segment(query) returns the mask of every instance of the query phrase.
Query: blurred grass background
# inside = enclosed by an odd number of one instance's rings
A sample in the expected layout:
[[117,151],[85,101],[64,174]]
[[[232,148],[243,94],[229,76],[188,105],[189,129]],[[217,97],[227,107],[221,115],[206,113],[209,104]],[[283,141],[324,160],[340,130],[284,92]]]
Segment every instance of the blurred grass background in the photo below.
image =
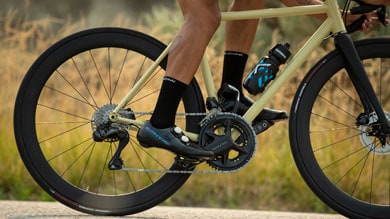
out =
[[[0,0],[3,6],[0,10],[0,96],[1,100],[0,113],[1,122],[0,127],[0,199],[27,200],[53,200],[42,191],[29,175],[19,157],[13,134],[13,106],[18,87],[25,73],[37,57],[53,43],[70,34],[88,28],[102,26],[111,26],[131,28],[147,33],[167,43],[173,38],[182,21],[181,14],[174,1],[164,1],[118,0],[110,2],[102,0],[69,1],[55,2],[48,0],[16,0],[12,1]],[[164,203],[168,205],[240,208],[271,210],[331,212],[306,186],[295,167],[289,148],[287,122],[281,122],[257,138],[259,146],[255,159],[244,169],[237,173],[224,175],[193,175],[182,189]],[[247,65],[248,71],[260,57],[266,54],[268,49],[278,42],[290,42],[293,51],[303,43],[307,35],[311,33],[318,24],[317,21],[304,17],[263,20],[261,24]],[[289,110],[292,98],[300,80],[317,59],[325,54],[329,44],[325,42],[301,68],[296,75],[277,95],[268,107]],[[213,39],[207,52],[216,82],[220,80],[223,52],[223,24]],[[354,34],[355,38],[374,35],[386,35],[388,30],[381,28],[364,34],[360,33]],[[226,9],[230,1],[220,1],[222,11]],[[279,1],[267,1],[268,6],[280,6]]]

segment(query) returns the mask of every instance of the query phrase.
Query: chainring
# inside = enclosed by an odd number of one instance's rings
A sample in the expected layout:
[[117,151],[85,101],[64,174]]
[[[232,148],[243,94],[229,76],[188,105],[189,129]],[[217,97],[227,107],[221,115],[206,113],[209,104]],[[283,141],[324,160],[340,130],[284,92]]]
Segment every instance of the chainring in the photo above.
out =
[[232,113],[218,113],[202,123],[202,125],[199,137],[199,143],[204,150],[209,150],[215,152],[215,159],[206,162],[210,165],[210,166],[218,170],[227,171],[233,171],[242,168],[248,164],[252,159],[256,150],[257,145],[255,133],[251,125],[239,115]]

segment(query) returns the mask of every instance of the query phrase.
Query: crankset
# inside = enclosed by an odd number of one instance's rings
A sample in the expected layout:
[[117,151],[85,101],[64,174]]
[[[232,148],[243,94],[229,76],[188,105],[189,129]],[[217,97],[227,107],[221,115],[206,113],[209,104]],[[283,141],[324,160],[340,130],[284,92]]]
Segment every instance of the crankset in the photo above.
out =
[[202,125],[199,137],[199,143],[201,147],[207,150],[213,151],[215,155],[215,159],[206,162],[212,167],[221,171],[234,171],[242,168],[249,163],[253,157],[256,150],[257,143],[255,133],[251,125],[250,125],[239,115],[232,113],[218,113],[206,119],[208,120],[202,122]]

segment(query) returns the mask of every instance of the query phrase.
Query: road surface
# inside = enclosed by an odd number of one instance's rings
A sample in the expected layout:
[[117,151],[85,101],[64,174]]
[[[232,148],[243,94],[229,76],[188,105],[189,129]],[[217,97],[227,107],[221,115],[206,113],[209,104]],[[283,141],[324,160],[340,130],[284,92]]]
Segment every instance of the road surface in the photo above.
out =
[[[137,214],[119,218],[161,219],[201,219],[205,218],[212,219],[255,219],[257,218],[274,219],[344,219],[344,216],[327,214],[303,213],[279,212],[244,210],[221,209],[205,208],[173,207],[159,206]],[[100,219],[107,218],[115,219],[120,217],[96,217],[75,211],[57,202],[38,202],[16,201],[0,201],[0,218],[11,219],[35,219],[46,218],[61,219],[72,218],[83,219],[96,218]]]

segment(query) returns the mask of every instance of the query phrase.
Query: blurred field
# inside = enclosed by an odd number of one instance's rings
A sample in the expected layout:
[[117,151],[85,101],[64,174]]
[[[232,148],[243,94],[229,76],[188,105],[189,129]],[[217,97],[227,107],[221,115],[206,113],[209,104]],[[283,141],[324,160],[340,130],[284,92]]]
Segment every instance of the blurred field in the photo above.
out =
[[[333,212],[316,198],[304,183],[295,166],[290,152],[288,139],[287,122],[282,122],[258,137],[259,148],[253,161],[243,170],[237,173],[226,175],[193,175],[180,191],[163,203],[167,205],[240,208],[255,209],[300,211]],[[0,199],[33,200],[51,200],[51,198],[41,190],[28,174],[19,157],[13,135],[12,116],[14,101],[18,87],[25,73],[37,57],[48,47],[56,41],[72,33],[89,27],[84,20],[72,21],[50,18],[45,18],[37,20],[30,20],[17,17],[13,11],[1,13],[0,52],[0,77],[2,84],[0,88],[0,96],[1,100],[0,115],[1,122],[0,129],[0,159],[2,163],[0,167]],[[110,26],[130,27],[150,34],[167,43],[174,35],[181,21],[181,17],[179,12],[172,13],[168,8],[157,8],[139,18],[135,24],[123,15],[112,19]],[[293,46],[301,43],[304,37],[292,36],[292,32],[296,33],[296,29],[288,30],[291,24],[284,20],[279,20],[279,26],[287,28],[270,30],[268,25],[264,25],[259,33],[247,66],[248,71],[261,55],[266,54],[265,50],[278,42],[290,42]],[[297,72],[297,76],[280,91],[268,107],[289,110],[291,101],[299,80],[313,63],[326,53],[326,43],[313,54],[311,59]],[[220,79],[223,49],[223,29],[221,28],[216,35],[207,51],[217,84]],[[309,30],[316,22],[308,23]]]

